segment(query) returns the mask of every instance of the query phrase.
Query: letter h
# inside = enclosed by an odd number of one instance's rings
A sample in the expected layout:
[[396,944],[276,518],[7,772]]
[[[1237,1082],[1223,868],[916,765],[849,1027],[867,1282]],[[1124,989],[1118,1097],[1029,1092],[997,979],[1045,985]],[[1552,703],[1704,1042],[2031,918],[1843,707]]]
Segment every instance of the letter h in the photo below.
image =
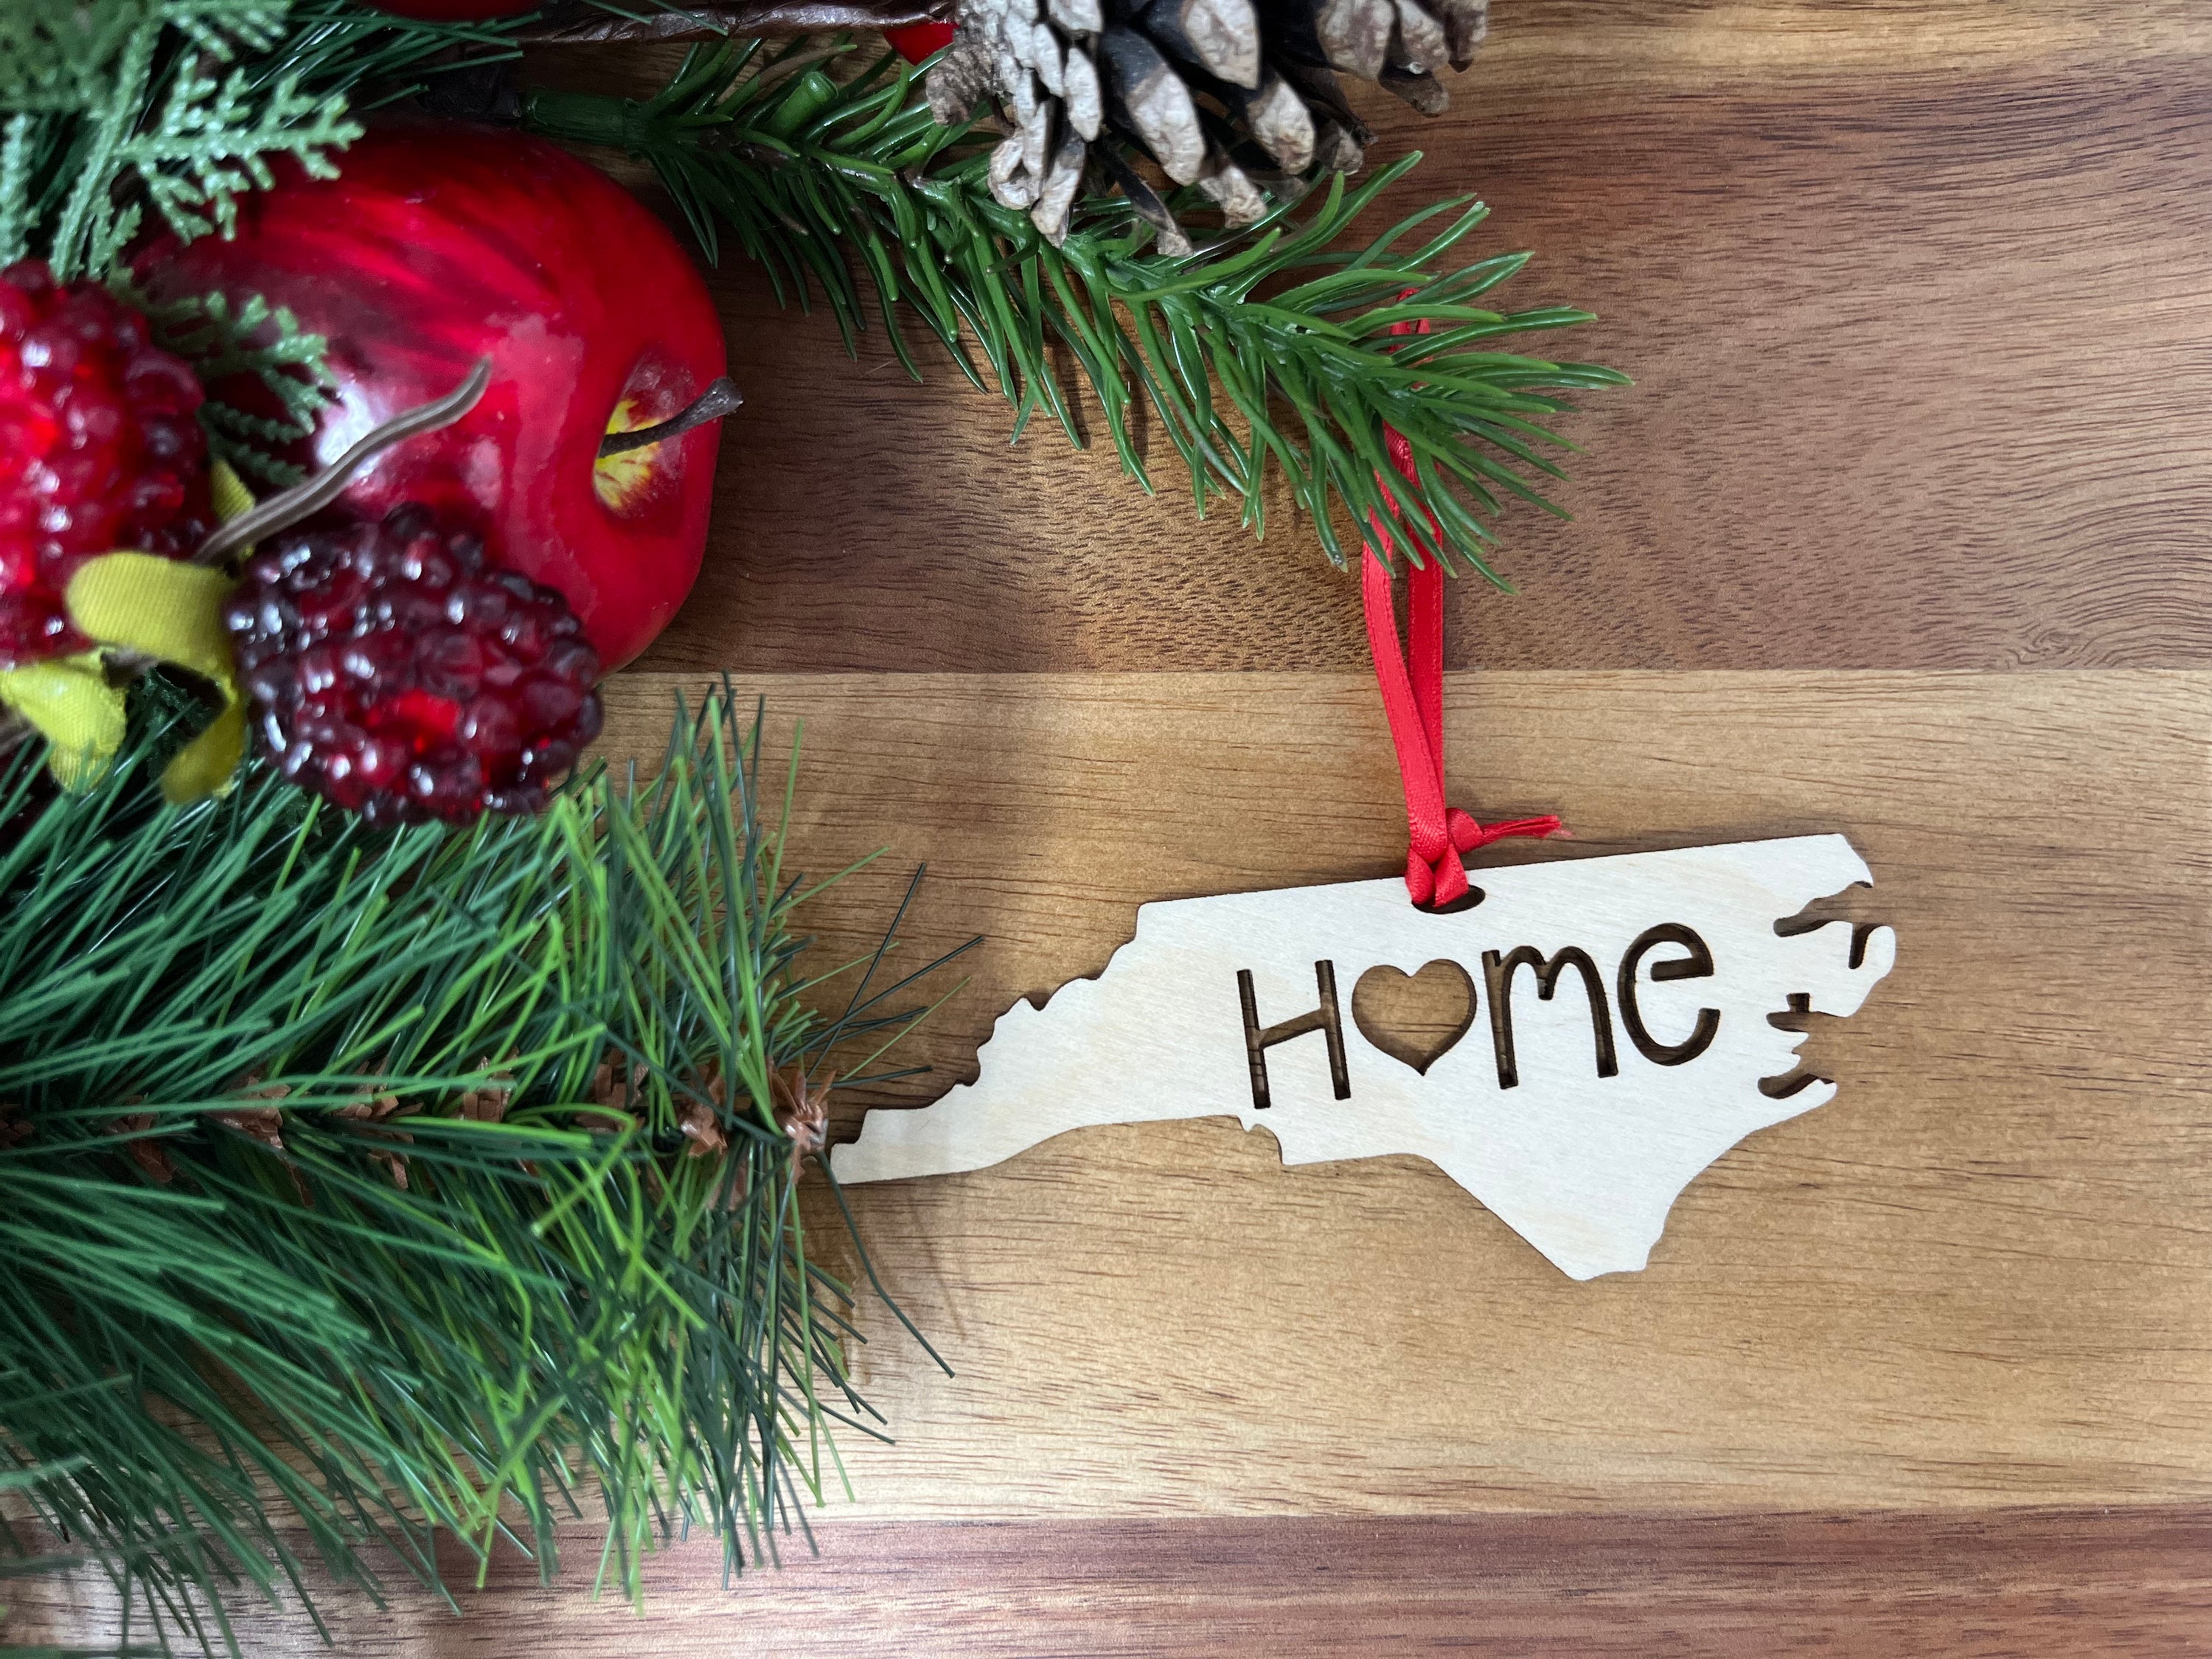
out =
[[1253,975],[1249,970],[1239,970],[1237,977],[1254,1105],[1256,1109],[1269,1109],[1271,1101],[1265,1054],[1268,1048],[1317,1030],[1325,1033],[1334,1098],[1347,1099],[1351,1091],[1340,1016],[1333,962],[1324,958],[1315,963],[1316,979],[1322,1000],[1316,1009],[1266,1028],[1260,1026]]

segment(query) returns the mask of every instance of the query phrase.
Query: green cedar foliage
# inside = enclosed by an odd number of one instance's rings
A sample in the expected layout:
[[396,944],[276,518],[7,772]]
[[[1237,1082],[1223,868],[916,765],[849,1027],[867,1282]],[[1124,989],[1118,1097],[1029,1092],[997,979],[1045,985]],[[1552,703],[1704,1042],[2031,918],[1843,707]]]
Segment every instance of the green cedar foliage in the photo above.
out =
[[[418,91],[428,76],[512,58],[516,23],[441,24],[396,17],[335,0],[7,0],[0,5],[0,266],[24,258],[45,258],[62,278],[93,276],[129,290],[121,261],[141,231],[164,230],[184,240],[230,228],[241,195],[267,184],[283,157],[320,176],[336,173],[339,153],[362,131],[359,115]],[[212,398],[201,414],[215,453],[254,486],[282,487],[298,481],[299,467],[278,457],[308,432],[328,398],[323,341],[257,295],[210,295],[169,304],[153,317],[158,342],[187,359],[208,384],[249,374],[264,389],[253,413]]]
[[276,0],[13,0],[0,13],[0,263],[40,253],[64,277],[105,272],[147,222],[147,207],[180,236],[194,236],[230,223],[240,192],[268,183],[270,157],[287,154],[315,173],[334,172],[329,155],[359,133],[340,97],[308,91],[295,69],[264,78],[243,60],[283,40],[288,5]]
[[[143,1638],[224,1645],[228,1590],[301,1591],[301,1536],[337,1579],[370,1589],[393,1563],[437,1585],[441,1537],[479,1563],[504,1539],[554,1572],[556,1520],[596,1507],[605,1524],[593,1582],[635,1594],[641,1556],[678,1528],[720,1534],[732,1568],[778,1550],[842,1476],[830,1428],[879,1433],[847,1376],[851,1292],[812,1254],[797,1192],[801,1162],[775,1113],[777,1071],[804,1066],[821,1086],[860,1068],[918,1016],[874,957],[810,978],[793,917],[816,891],[783,861],[793,775],[763,778],[762,732],[720,693],[678,714],[664,767],[647,785],[600,773],[570,787],[541,818],[373,831],[255,766],[227,799],[171,809],[148,786],[160,757],[144,746],[88,797],[51,799],[31,744],[0,777],[0,1440],[41,1518],[113,1573]],[[849,983],[840,1018],[808,1008]]]
[[134,293],[132,301],[148,313],[155,342],[187,361],[204,386],[223,387],[240,380],[263,392],[262,405],[276,414],[247,411],[218,393],[209,396],[198,416],[213,456],[229,464],[252,489],[284,489],[301,481],[305,469],[283,456],[313,435],[320,414],[332,402],[337,383],[327,366],[327,339],[303,329],[289,307],[273,307],[259,294],[249,294],[239,304],[220,291],[154,305]]

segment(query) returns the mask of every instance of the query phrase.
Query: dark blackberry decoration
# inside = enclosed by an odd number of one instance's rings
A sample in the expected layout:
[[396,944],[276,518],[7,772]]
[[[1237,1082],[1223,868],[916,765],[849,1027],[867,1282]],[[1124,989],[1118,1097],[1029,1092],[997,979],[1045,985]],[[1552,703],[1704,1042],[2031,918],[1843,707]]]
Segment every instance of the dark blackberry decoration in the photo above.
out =
[[0,670],[90,648],[91,643],[69,624],[62,603],[70,579],[86,558],[121,549],[176,557],[191,553],[214,526],[205,440],[197,419],[203,388],[184,361],[150,344],[145,319],[93,282],[56,283],[42,262],[27,261],[0,270]]
[[534,811],[601,727],[598,658],[562,596],[512,571],[485,568],[479,538],[440,526],[428,508],[408,504],[377,523],[289,534],[250,560],[225,615],[264,749],[289,779],[376,823],[471,819],[483,811]]

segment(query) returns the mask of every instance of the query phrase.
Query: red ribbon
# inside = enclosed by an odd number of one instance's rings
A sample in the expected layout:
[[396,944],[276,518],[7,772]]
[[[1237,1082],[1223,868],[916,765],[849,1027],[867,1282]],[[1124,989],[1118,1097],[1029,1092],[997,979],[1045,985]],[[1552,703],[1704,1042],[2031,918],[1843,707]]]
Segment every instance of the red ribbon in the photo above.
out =
[[[1370,516],[1372,532],[1363,560],[1362,586],[1366,631],[1401,773],[1408,821],[1409,848],[1405,882],[1415,906],[1439,909],[1464,897],[1471,890],[1461,855],[1505,837],[1546,837],[1561,831],[1561,820],[1552,815],[1484,824],[1445,803],[1443,724],[1443,569],[1434,552],[1408,570],[1410,641],[1401,644],[1394,609],[1392,574],[1386,560],[1394,550],[1393,539],[1379,517]],[[1384,426],[1387,451],[1398,472],[1416,487],[1419,481],[1410,444],[1398,430]],[[1392,334],[1430,331],[1426,319],[1395,325]],[[1431,516],[1431,532],[1440,546],[1443,532]]]
[[916,64],[922,63],[951,42],[956,32],[954,24],[949,21],[926,21],[884,30],[885,40],[908,62]]

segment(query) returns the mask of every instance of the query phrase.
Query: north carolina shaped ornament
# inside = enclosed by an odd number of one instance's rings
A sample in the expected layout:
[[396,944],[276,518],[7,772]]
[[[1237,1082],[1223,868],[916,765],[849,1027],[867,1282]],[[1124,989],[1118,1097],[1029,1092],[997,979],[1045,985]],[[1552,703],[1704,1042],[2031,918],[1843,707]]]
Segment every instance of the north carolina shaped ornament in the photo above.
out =
[[[1643,1268],[1676,1197],[1702,1170],[1751,1133],[1828,1103],[1836,1086],[1797,1069],[1803,1032],[1775,1024],[1771,1016],[1855,1013],[1895,961],[1892,930],[1834,921],[1782,932],[1813,901],[1872,878],[1844,837],[1827,835],[1495,868],[1480,872],[1480,902],[1447,915],[1416,910],[1396,878],[1150,903],[1100,976],[1066,984],[1041,1008],[1024,1000],[1001,1017],[980,1054],[980,1076],[926,1108],[871,1111],[856,1141],[833,1149],[832,1173],[848,1183],[982,1169],[1069,1130],[1097,1125],[1229,1115],[1276,1135],[1285,1164],[1409,1153],[1430,1159],[1573,1279]],[[1357,982],[1372,970],[1463,978],[1464,1013],[1419,1047],[1364,1025],[1352,1005]]]

